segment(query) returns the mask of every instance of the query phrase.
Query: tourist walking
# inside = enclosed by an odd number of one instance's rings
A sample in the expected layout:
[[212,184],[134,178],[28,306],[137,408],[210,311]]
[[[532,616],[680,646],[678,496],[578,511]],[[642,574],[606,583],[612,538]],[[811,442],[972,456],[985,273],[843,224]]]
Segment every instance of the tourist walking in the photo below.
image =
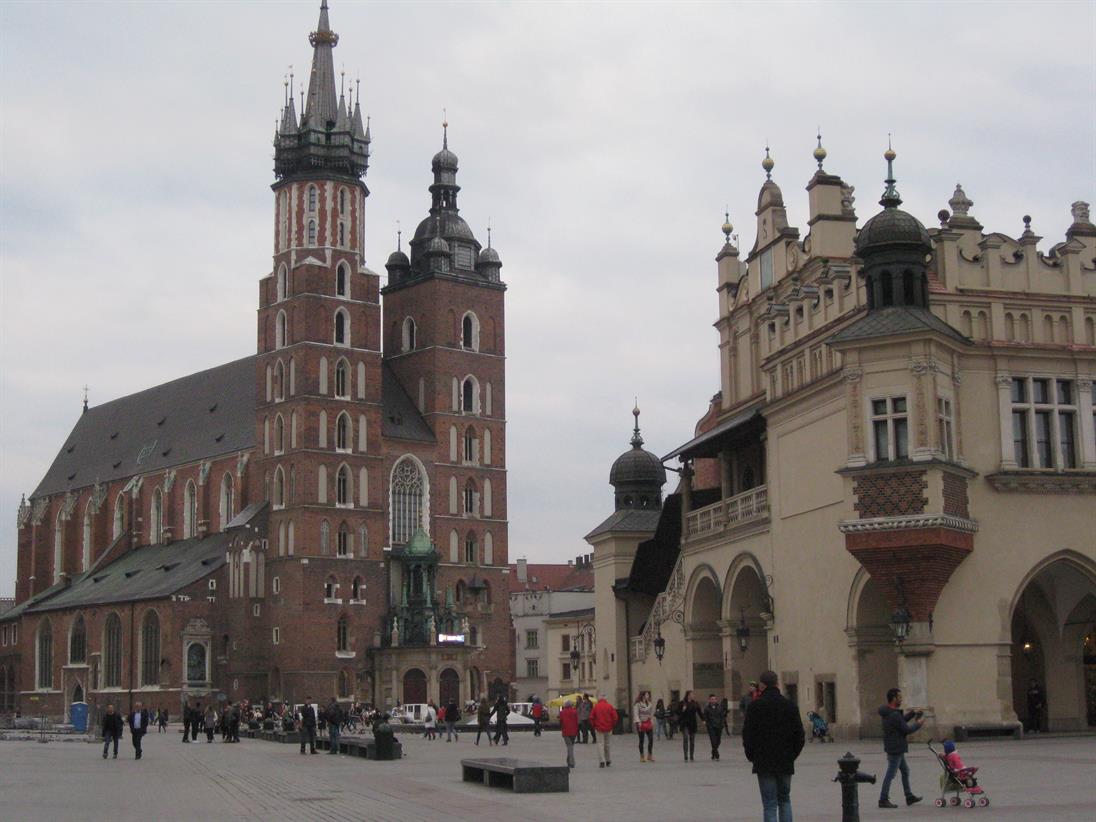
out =
[[211,703],[206,710],[204,718],[204,728],[207,740],[207,743],[212,743],[217,722],[217,714]]
[[477,731],[475,744],[479,745],[481,734],[486,734],[489,744],[493,744],[489,726],[492,709],[486,697],[482,697],[479,703],[477,711]]
[[461,717],[461,711],[455,699],[451,699],[445,709],[445,722],[447,734],[447,742],[451,741],[454,737],[459,741],[459,733],[456,726]]
[[1035,679],[1031,679],[1026,693],[1027,711],[1028,715],[1025,730],[1035,733],[1043,729],[1041,720],[1046,701],[1042,690]]
[[732,733],[732,729],[730,723],[730,712],[729,701],[727,697],[723,697],[719,704],[722,711],[724,719],[724,730],[728,738]]
[[140,760],[142,757],[142,741],[145,734],[147,733],[149,725],[149,716],[148,711],[144,709],[141,702],[136,702],[128,720],[130,725],[131,739],[135,752],[135,759]]
[[577,711],[572,701],[567,699],[560,711],[559,717],[562,737],[565,745],[566,753],[566,763],[569,768],[575,768],[574,749],[575,742],[579,732],[579,723]]
[[317,754],[315,745],[317,718],[315,709],[311,702],[311,696],[305,696],[306,702],[302,707],[299,715],[300,729],[300,754],[304,754],[306,742],[309,746],[311,754]]
[[[655,709],[650,705],[650,691],[641,691],[633,707],[633,725],[638,736],[640,756],[641,763],[648,761],[653,762],[654,714]],[[644,743],[645,739],[647,743],[647,752],[645,757],[644,750]]]
[[590,740],[590,736],[593,735],[593,740],[596,744],[596,733],[592,730],[590,722],[590,716],[593,708],[593,704],[588,695],[583,693],[581,698],[576,707],[577,712],[580,725],[580,744],[587,744]]
[[666,707],[665,714],[666,738],[671,741],[677,728],[677,718],[680,702],[676,699],[672,699]]
[[199,730],[202,729],[204,721],[204,712],[200,702],[198,702],[192,712],[191,733],[191,742],[197,741]]
[[763,809],[763,822],[792,822],[792,808],[790,794],[794,763],[805,743],[805,733],[796,706],[780,693],[777,676],[772,670],[761,673],[758,697],[748,707],[742,731],[743,746],[746,757],[753,765],[753,771],[757,776]]
[[329,738],[329,755],[337,755],[339,752],[339,740],[343,718],[341,709],[337,702],[335,697],[331,697],[328,705],[324,713],[324,719],[327,725],[327,729]]
[[692,697],[692,690],[686,692],[683,698],[678,704],[675,718],[678,729],[681,733],[684,758],[685,761],[694,761],[695,747],[695,737],[697,730],[700,707]]
[[182,740],[185,744],[190,742],[190,729],[193,716],[191,707],[188,701],[183,704],[182,712],[183,724],[183,736]]
[[907,806],[920,802],[923,797],[914,795],[910,787],[909,770],[905,756],[908,751],[908,736],[916,732],[922,725],[923,712],[910,710],[906,712],[902,711],[903,694],[899,688],[892,688],[886,693],[887,704],[877,709],[881,717],[884,740],[884,748],[887,758],[888,766],[882,785],[878,804],[880,808],[898,808],[889,798],[889,789],[896,772],[900,772],[905,799]]
[[538,737],[541,736],[541,725],[544,718],[545,711],[544,707],[541,703],[539,698],[534,697],[531,712],[531,716],[534,722],[534,736]]
[[169,720],[169,714],[167,709],[161,709],[159,713],[159,721],[158,719],[159,732],[166,733]]
[[501,736],[503,745],[508,745],[508,732],[507,721],[510,710],[508,703],[504,696],[500,695],[497,700],[492,712],[496,719],[496,732],[494,738],[494,742],[497,746]]
[[106,711],[102,716],[101,731],[104,742],[102,756],[105,760],[108,756],[108,748],[113,741],[113,758],[117,760],[119,741],[123,733],[124,723],[122,716],[117,713],[113,704],[108,704]]
[[591,710],[590,723],[594,731],[601,733],[601,738],[598,743],[599,767],[611,767],[611,753],[610,746],[613,730],[617,723],[619,716],[617,711],[608,701],[604,695],[599,695],[598,701]]
[[436,730],[438,719],[438,713],[432,702],[428,702],[424,715],[424,739],[432,740],[437,738]]
[[720,760],[719,749],[725,723],[725,714],[715,694],[710,694],[708,701],[703,710],[703,718],[711,744],[711,760],[716,761]]
[[663,699],[660,698],[657,702],[654,709],[655,727],[655,738],[660,739],[664,737],[670,739],[667,733],[666,720],[666,710]]

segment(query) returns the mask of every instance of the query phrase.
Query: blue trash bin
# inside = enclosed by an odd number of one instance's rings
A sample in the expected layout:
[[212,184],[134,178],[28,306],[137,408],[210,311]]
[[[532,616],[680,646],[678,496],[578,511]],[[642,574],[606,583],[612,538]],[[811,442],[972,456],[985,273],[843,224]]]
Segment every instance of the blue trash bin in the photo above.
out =
[[73,726],[75,731],[82,733],[86,733],[88,725],[88,707],[87,703],[81,702],[75,702],[70,705],[70,722]]

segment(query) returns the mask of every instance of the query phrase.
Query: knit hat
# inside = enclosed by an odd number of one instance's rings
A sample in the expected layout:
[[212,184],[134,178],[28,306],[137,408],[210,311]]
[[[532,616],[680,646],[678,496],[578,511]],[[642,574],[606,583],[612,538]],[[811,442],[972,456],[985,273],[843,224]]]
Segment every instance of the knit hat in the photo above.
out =
[[954,741],[950,740],[944,740],[943,747],[945,754],[950,754],[954,752],[956,747]]

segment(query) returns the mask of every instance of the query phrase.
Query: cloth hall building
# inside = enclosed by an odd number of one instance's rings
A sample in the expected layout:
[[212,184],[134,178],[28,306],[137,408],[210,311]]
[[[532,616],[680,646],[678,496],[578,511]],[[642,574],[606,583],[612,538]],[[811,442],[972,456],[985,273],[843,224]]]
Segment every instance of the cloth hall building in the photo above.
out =
[[301,701],[308,695],[386,704],[458,699],[509,689],[512,663],[508,609],[504,294],[499,254],[480,244],[458,210],[457,159],[445,140],[432,162],[429,209],[409,245],[387,259],[387,284],[363,263],[370,138],[357,96],[349,101],[336,86],[332,50],[339,44],[324,0],[315,32],[310,77],[299,115],[289,90],[274,141],[273,268],[259,283],[257,354],[84,410],[42,481],[19,508],[16,602],[0,616],[0,711],[62,717],[72,702],[128,704],[135,699],[176,712],[185,697]]
[[[925,708],[929,733],[950,735],[957,724],[1010,733],[1024,720],[1060,731],[1096,726],[1096,230],[1085,202],[1074,202],[1066,235],[1043,250],[1028,217],[1019,236],[984,231],[960,186],[931,230],[902,209],[893,172],[888,174],[880,211],[858,227],[852,188],[822,165],[827,154],[818,141],[818,170],[806,185],[810,214],[806,236],[789,222],[768,154],[756,210],[756,240],[743,260],[728,220],[718,262],[719,387],[690,440],[661,458],[644,449],[639,432],[611,470],[615,512],[585,538],[594,548],[599,689],[620,705],[643,689],[668,699],[692,689],[737,700],[764,669],[773,669],[803,714],[816,709],[845,737],[880,735],[878,708],[890,686],[904,689],[906,705]],[[1025,695],[1033,678],[1046,694],[1046,715],[1029,718]],[[676,491],[661,501],[665,465],[681,473]]]

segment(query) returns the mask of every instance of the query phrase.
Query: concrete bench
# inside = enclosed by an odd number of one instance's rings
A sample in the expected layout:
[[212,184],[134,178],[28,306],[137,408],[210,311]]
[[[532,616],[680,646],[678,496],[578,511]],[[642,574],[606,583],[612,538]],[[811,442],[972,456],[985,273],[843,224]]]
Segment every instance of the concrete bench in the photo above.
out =
[[518,793],[569,792],[569,769],[565,766],[549,766],[539,762],[512,758],[486,758],[484,759],[461,759],[464,782],[479,782],[491,787],[507,787]]
[[958,725],[954,726],[954,739],[958,742],[965,742],[972,738],[981,738],[1010,736],[1017,739],[1022,738],[1022,725],[1018,723],[1004,723]]

